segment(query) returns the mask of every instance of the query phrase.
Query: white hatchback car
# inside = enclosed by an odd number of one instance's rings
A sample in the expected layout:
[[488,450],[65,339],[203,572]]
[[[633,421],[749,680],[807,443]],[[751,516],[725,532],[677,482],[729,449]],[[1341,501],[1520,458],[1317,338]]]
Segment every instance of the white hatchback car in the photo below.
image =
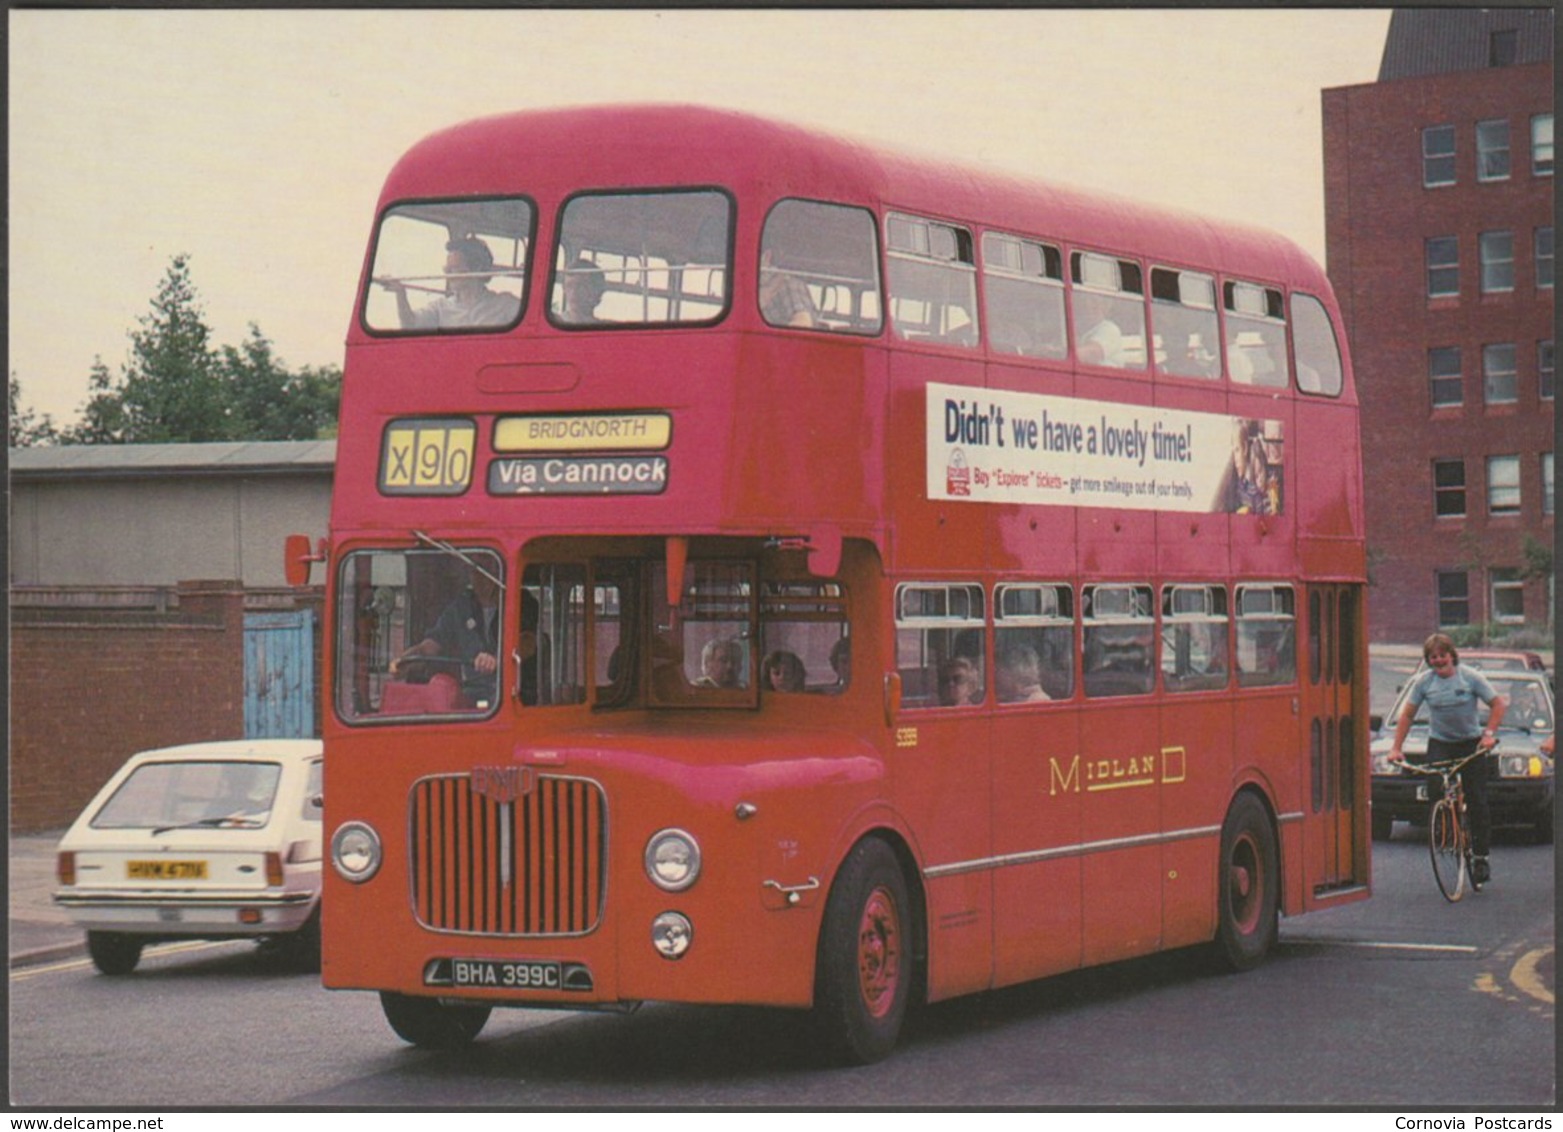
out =
[[202,743],[148,751],[133,755],[99,792],[58,844],[56,901],[86,932],[89,953],[98,970],[111,976],[134,970],[145,944],[176,939],[256,938],[280,943],[301,962],[318,964],[322,844],[321,805],[322,744],[314,739],[259,739]]

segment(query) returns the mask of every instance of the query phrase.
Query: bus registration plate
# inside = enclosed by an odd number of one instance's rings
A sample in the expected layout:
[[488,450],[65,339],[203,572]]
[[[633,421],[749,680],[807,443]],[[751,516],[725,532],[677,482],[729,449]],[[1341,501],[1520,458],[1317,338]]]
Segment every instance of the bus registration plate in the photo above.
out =
[[488,987],[504,989],[560,990],[562,985],[560,963],[550,961],[502,961],[467,959],[452,959],[451,964],[451,983],[458,987]]

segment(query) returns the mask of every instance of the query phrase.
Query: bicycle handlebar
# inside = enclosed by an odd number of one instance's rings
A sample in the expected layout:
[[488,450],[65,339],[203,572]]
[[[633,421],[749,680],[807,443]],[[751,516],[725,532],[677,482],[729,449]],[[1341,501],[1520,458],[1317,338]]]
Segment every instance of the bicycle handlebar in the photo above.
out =
[[1402,760],[1399,764],[1403,772],[1421,773],[1430,776],[1449,777],[1461,770],[1468,762],[1492,753],[1498,745],[1495,741],[1491,746],[1479,749],[1471,754],[1455,761],[1414,764]]

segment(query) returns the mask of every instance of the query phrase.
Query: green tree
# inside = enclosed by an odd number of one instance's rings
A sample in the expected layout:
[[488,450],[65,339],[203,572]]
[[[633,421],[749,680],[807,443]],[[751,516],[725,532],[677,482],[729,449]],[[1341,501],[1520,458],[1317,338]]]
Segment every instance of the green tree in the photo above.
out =
[[179,255],[174,258],[152,303],[152,312],[139,320],[141,329],[131,333],[131,357],[120,390],[131,440],[142,443],[203,441],[229,439],[229,414],[208,329],[191,280],[187,256]]
[[8,446],[13,447],[25,447],[53,443],[57,438],[57,430],[49,413],[39,414],[29,406],[25,407],[20,404],[20,383],[14,371],[9,374],[8,393]]
[[116,386],[115,379],[101,357],[95,357],[89,378],[90,397],[80,411],[80,421],[61,431],[59,439],[66,444],[107,444],[128,442],[126,415],[121,392]]
[[139,329],[130,333],[131,353],[117,380],[100,358],[95,360],[90,378],[90,397],[81,410],[81,421],[60,434],[65,443],[136,443],[308,439],[334,433],[341,372],[333,367],[290,372],[275,355],[273,345],[253,322],[243,345],[214,348],[191,276],[188,255],[174,256],[153,300],[151,312],[139,319]]
[[273,345],[252,322],[249,335],[241,347],[223,346],[216,366],[227,399],[231,434],[235,439],[277,440],[314,438],[334,430],[340,391],[340,370],[306,367],[297,373],[288,371],[275,356]]

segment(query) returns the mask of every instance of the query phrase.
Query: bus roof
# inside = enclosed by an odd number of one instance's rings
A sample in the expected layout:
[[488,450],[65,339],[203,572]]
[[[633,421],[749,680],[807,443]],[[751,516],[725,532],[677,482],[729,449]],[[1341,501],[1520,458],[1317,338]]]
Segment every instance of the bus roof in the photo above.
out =
[[382,193],[381,208],[397,200],[464,195],[526,195],[545,208],[582,189],[643,188],[680,184],[729,187],[741,198],[799,196],[905,210],[1029,236],[1088,244],[1097,250],[1132,254],[1189,267],[1208,267],[1319,291],[1328,290],[1322,268],[1290,239],[1261,228],[1145,204],[1116,195],[913,156],[741,112],[686,105],[608,105],[519,112],[476,119],[439,131],[416,144],[391,171]]

